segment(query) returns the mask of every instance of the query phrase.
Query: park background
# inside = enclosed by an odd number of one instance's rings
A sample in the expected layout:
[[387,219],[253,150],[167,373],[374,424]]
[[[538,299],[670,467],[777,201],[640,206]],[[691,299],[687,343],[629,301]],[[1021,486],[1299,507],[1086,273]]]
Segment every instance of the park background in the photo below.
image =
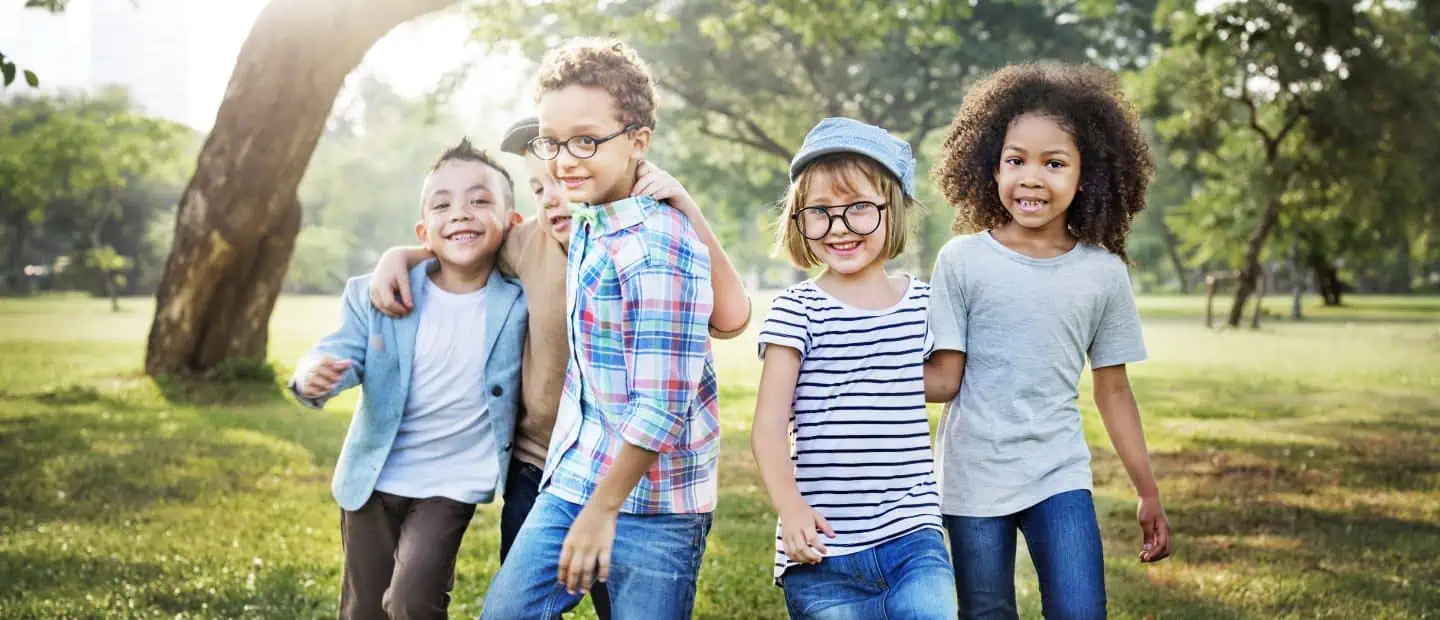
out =
[[[924,211],[900,268],[925,278],[954,217],[925,176],[968,84],[1004,63],[1044,59],[1094,63],[1118,71],[1138,109],[1159,169],[1131,238],[1132,271],[1151,358],[1131,370],[1177,544],[1174,558],[1140,566],[1133,496],[1083,385],[1081,403],[1093,452],[1112,615],[1123,618],[1428,617],[1440,609],[1440,271],[1440,87],[1440,7],[1432,0],[1055,0],[742,2],[730,0],[247,0],[213,5],[176,0],[29,0],[0,8],[0,553],[0,617],[333,618],[341,564],[337,514],[328,481],[356,393],[345,394],[320,413],[299,408],[278,389],[300,353],[340,321],[338,290],[392,245],[410,243],[422,170],[462,134],[492,146],[511,120],[533,112],[529,76],[543,51],[574,34],[613,34],[637,46],[657,77],[661,108],[653,159],[683,181],[710,217],[755,296],[755,323],[739,339],[715,342],[724,426],[720,505],[701,573],[696,618],[783,618],[780,591],[769,583],[774,516],[747,448],[757,374],[754,333],[774,291],[805,276],[772,255],[770,237],[790,155],[817,119],[841,114],[880,124],[917,145]],[[498,509],[479,510],[463,546],[452,614],[473,617],[497,563]],[[1039,595],[1022,546],[1017,581],[1025,617],[1039,616]],[[524,179],[519,159],[501,155],[515,178]]]

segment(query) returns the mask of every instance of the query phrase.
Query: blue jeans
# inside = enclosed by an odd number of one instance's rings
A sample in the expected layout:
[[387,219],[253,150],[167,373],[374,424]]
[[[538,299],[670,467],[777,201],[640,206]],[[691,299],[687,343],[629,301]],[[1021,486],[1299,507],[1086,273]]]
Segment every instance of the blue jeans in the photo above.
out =
[[956,564],[955,579],[961,618],[1018,618],[1014,580],[1017,529],[1023,533],[1038,576],[1044,617],[1055,619],[1090,619],[1106,617],[1103,554],[1099,529],[1091,493],[1085,489],[1057,494],[1019,513],[998,517],[944,516]]
[[956,603],[952,586],[954,576],[942,533],[928,527],[856,553],[826,558],[820,564],[793,566],[784,573],[783,582],[787,611],[792,619],[837,620],[931,619],[950,620],[956,617]]
[[[612,616],[621,620],[636,618],[683,619],[691,617],[701,561],[713,515],[709,514],[636,515],[621,513],[617,521],[607,588]],[[583,506],[565,501],[549,493],[541,493],[520,530],[506,561],[489,586],[481,618],[489,620],[556,619],[579,604],[582,593],[569,594],[558,580],[559,560],[564,540]]]
[[[539,486],[544,472],[538,467],[519,460],[512,460],[503,494],[504,500],[501,516],[500,560],[503,565],[527,517],[531,511],[540,493]],[[611,616],[608,596],[604,584],[597,582],[590,590],[589,594],[599,620],[610,620]]]

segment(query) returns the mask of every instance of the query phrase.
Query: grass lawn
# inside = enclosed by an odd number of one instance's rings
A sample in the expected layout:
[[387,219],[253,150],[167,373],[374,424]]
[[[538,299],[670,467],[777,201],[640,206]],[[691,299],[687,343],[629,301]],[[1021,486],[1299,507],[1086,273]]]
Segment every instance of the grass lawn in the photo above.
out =
[[[1202,299],[1142,298],[1151,360],[1131,368],[1177,543],[1176,557],[1154,566],[1139,565],[1133,495],[1084,388],[1081,401],[1095,458],[1096,494],[1104,538],[1111,614],[1120,618],[1426,617],[1440,610],[1440,338],[1440,299],[1351,297],[1346,309],[1307,309],[1320,320],[1301,323],[1271,321],[1261,330],[1206,331],[1198,325]],[[308,411],[271,394],[239,394],[214,405],[176,396],[138,373],[151,311],[149,300],[124,300],[124,313],[111,314],[107,302],[73,295],[0,300],[0,618],[288,618],[335,617],[341,557],[337,509],[329,495],[329,479],[356,393],[346,394],[322,412]],[[783,618],[781,592],[769,583],[774,518],[748,450],[748,428],[758,376],[752,333],[716,345],[722,385],[722,496],[700,579],[696,618]],[[455,617],[474,617],[497,564],[498,506],[479,510],[464,543],[452,608]],[[282,298],[272,324],[271,355],[282,370],[340,318],[337,298]],[[1039,593],[1022,548],[1017,580],[1025,617],[1039,617]],[[1290,300],[1272,297],[1268,306],[1285,315]]]

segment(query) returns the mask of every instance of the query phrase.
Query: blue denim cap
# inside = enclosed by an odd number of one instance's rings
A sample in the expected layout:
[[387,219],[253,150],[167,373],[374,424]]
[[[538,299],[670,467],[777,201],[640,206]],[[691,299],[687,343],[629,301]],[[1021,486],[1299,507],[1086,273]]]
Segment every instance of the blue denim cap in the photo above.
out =
[[882,128],[843,117],[825,118],[809,132],[799,150],[795,155],[790,166],[790,177],[793,182],[805,167],[818,158],[835,153],[855,153],[872,159],[884,166],[900,181],[904,194],[913,198],[915,191],[914,173],[916,164],[910,145]]

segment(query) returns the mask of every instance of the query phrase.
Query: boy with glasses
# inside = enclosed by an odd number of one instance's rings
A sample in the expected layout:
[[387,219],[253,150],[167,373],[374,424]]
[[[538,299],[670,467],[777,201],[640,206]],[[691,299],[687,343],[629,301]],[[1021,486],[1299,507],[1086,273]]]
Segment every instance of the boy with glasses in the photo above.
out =
[[572,353],[541,486],[542,491],[488,592],[483,618],[553,618],[574,607],[595,580],[605,582],[615,618],[688,618],[693,605],[696,581],[716,499],[719,428],[716,384],[707,331],[713,302],[710,253],[684,214],[647,196],[635,181],[654,129],[654,89],[647,69],[630,48],[618,43],[578,40],[548,54],[539,72],[540,135],[528,144],[573,205],[566,280],[568,336]]

